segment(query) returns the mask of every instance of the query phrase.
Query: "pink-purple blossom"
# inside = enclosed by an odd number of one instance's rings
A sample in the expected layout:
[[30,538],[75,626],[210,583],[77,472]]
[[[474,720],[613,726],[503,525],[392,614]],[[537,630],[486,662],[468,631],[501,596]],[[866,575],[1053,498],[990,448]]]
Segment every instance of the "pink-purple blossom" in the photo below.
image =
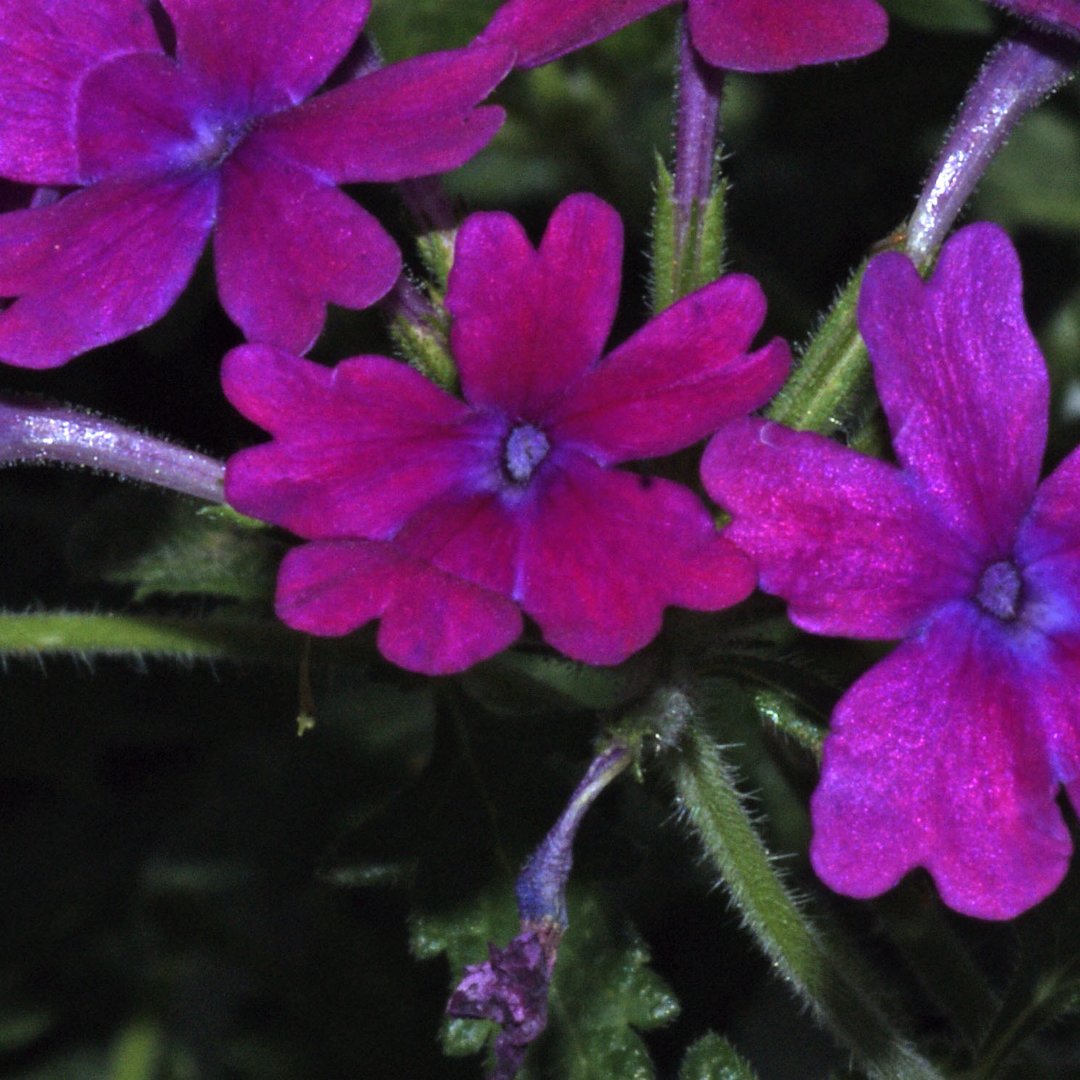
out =
[[0,177],[65,190],[59,202],[0,215],[0,295],[12,301],[0,315],[0,361],[32,368],[55,367],[79,353],[130,334],[161,317],[184,287],[212,231],[219,293],[225,310],[248,337],[303,353],[320,333],[327,303],[360,309],[389,291],[401,270],[398,248],[380,224],[337,186],[342,183],[393,181],[437,173],[461,164],[487,143],[501,122],[501,109],[476,106],[507,71],[512,57],[501,47],[425,55],[324,86],[355,44],[369,12],[370,0],[160,0],[0,0]]
[[1062,784],[1075,804],[1080,793],[1080,454],[1074,452],[1039,486],[1047,430],[1048,386],[1046,366],[1024,318],[1019,262],[1007,236],[994,226],[978,223],[951,237],[930,282],[923,283],[907,258],[891,252],[871,261],[862,289],[858,314],[899,465],[868,458],[819,436],[756,420],[734,421],[711,441],[702,464],[706,488],[734,517],[730,535],[757,561],[763,589],[787,599],[792,621],[813,633],[903,642],[852,686],[836,707],[813,803],[812,861],[823,881],[856,898],[877,895],[918,865],[931,872],[947,905],[982,918],[1010,918],[1052,892],[1066,870],[1071,842],[1055,798]]
[[621,273],[622,227],[616,212],[595,197],[578,194],[557,207],[537,251],[515,219],[504,213],[473,214],[460,229],[446,300],[462,397],[447,393],[404,364],[379,356],[353,357],[329,369],[266,346],[241,346],[226,357],[222,380],[231,403],[272,435],[274,441],[236,454],[227,465],[226,495],[237,510],[280,525],[310,541],[289,552],[278,575],[277,612],[286,623],[314,634],[341,634],[381,617],[378,643],[385,656],[404,667],[432,674],[459,670],[512,644],[528,614],[551,645],[572,658],[596,664],[617,664],[657,635],[666,605],[716,611],[743,599],[754,586],[749,561],[719,532],[699,498],[680,484],[614,467],[679,451],[770,399],[789,369],[789,352],[780,340],[748,353],[766,307],[757,282],[743,275],[726,276],[672,306],[602,359],[615,314]]
[[1080,2],[1076,0],[989,0],[994,4],[1021,17],[1080,39]]
[[[887,17],[875,0],[688,0],[688,17],[694,47],[709,64],[725,69],[752,72],[767,72],[863,56],[883,46],[887,33]],[[671,3],[673,0],[510,0],[499,9],[478,40],[510,44],[517,52],[517,67],[535,67],[598,40]]]

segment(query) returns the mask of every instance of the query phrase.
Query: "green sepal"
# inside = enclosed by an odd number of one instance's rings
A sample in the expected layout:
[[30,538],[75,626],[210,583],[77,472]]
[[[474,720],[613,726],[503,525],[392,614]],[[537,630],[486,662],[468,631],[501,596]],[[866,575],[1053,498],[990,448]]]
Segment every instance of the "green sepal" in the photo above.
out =
[[419,257],[432,283],[432,300],[440,308],[447,288],[449,275],[453,264],[457,230],[434,229],[416,236],[415,243]]
[[423,322],[416,322],[399,315],[390,323],[389,332],[398,352],[412,367],[444,389],[454,393],[458,386],[458,374],[456,365],[449,351],[447,321],[440,306],[439,312]]
[[679,1074],[679,1080],[757,1080],[757,1075],[753,1069],[728,1041],[718,1034],[711,1032],[701,1038],[689,1048],[683,1060]]
[[830,436],[844,433],[861,400],[873,391],[867,350],[857,326],[857,303],[866,266],[865,261],[853,274],[802,354],[793,373],[767,410],[768,418],[797,430],[807,430]]
[[760,689],[752,693],[753,705],[761,719],[770,727],[791,739],[819,760],[826,732],[824,728],[806,715],[806,710],[786,694],[774,690]]
[[654,313],[658,313],[685,296],[719,277],[722,273],[725,253],[725,211],[727,183],[723,178],[716,182],[708,199],[693,205],[685,237],[680,243],[678,221],[678,210],[674,193],[674,178],[661,157],[657,155],[656,195],[652,214],[651,277],[651,305]]

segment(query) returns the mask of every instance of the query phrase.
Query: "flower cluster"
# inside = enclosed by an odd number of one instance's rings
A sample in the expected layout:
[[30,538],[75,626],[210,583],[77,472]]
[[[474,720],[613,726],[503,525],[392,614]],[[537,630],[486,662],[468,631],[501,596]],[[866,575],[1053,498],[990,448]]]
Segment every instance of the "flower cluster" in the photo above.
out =
[[[372,0],[0,0],[0,362],[45,369],[150,325],[172,306],[210,242],[221,304],[249,341],[226,356],[221,379],[229,402],[272,437],[228,462],[224,492],[232,507],[301,537],[280,568],[275,609],[286,624],[315,635],[341,635],[379,619],[378,647],[390,661],[426,675],[457,673],[515,643],[530,620],[549,646],[584,664],[616,665],[657,637],[668,606],[715,612],[745,600],[756,584],[787,601],[792,622],[810,633],[902,642],[849,689],[835,709],[814,804],[813,866],[828,885],[858,898],[880,894],[914,867],[926,867],[953,909],[985,918],[1009,918],[1047,896],[1065,873],[1071,845],[1056,795],[1080,796],[1080,451],[1037,485],[1047,432],[1048,374],[1023,314],[1019,262],[1006,236],[992,225],[972,225],[950,239],[929,282],[898,252],[877,256],[865,274],[858,315],[893,438],[895,465],[749,415],[773,398],[790,371],[789,347],[779,338],[753,350],[766,313],[763,292],[750,276],[727,274],[684,296],[605,354],[619,302],[623,226],[612,207],[585,193],[558,205],[537,248],[508,213],[474,213],[457,230],[445,296],[433,289],[460,392],[444,389],[397,359],[363,354],[328,367],[304,358],[322,330],[328,304],[364,309],[403,281],[396,241],[341,185],[432,177],[462,164],[486,147],[504,119],[501,107],[481,104],[511,70],[544,64],[666,6],[672,0],[507,0],[470,46],[383,65],[364,32]],[[876,0],[686,0],[693,65],[762,73],[864,55],[884,44],[887,19]],[[534,1033],[555,952],[528,938],[471,973],[459,1005],[499,1018],[514,1062]],[[1058,79],[1080,35],[1076,0],[993,0],[1001,7],[1059,33],[1032,100]],[[733,520],[723,529],[696,491],[640,464],[711,439],[701,465],[705,490]],[[699,222],[713,181],[715,111],[697,115],[699,176],[676,178]],[[14,407],[8,460],[36,460],[41,414]],[[221,465],[196,455],[182,491],[217,492]],[[946,235],[939,206],[964,202],[954,183],[951,202],[935,188],[922,238]],[[76,442],[87,423],[48,414]],[[941,239],[908,247],[927,266]]]

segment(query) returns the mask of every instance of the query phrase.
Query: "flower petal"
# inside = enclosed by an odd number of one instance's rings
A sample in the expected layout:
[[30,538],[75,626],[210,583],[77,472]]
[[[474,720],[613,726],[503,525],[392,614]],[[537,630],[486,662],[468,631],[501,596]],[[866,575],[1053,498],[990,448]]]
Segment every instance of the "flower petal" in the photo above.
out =
[[782,71],[802,65],[828,62],[863,56],[884,46],[888,28],[886,14],[874,0],[689,0],[689,20],[694,47],[712,65],[731,70],[754,72]]
[[139,51],[161,52],[157,36],[143,0],[80,0],[71,3],[52,0],[0,0],[0,168],[9,179],[32,183],[69,185],[82,182],[75,142],[75,105],[81,81],[93,67],[113,57]]
[[1066,871],[1071,844],[1054,796],[1058,783],[1047,762],[1029,690],[1028,673],[1008,646],[1001,627],[970,604],[958,603],[947,607],[922,636],[904,643],[851,687],[837,707],[824,752],[821,781],[811,803],[814,829],[811,857],[818,875],[834,890],[860,898],[879,895],[915,866],[925,866],[935,879],[944,902],[959,912],[987,919],[1009,919],[1035,904],[1055,888]]
[[533,249],[520,225],[508,213],[471,214],[460,230],[445,303],[452,317],[451,342],[465,397],[474,405],[495,407],[514,418],[541,422],[551,405],[600,355],[614,319],[621,275],[622,227],[616,211],[591,194],[567,197],[553,213],[538,251]]
[[791,620],[816,634],[888,639],[903,636],[926,619],[943,600],[969,595],[981,566],[949,530],[936,519],[925,496],[895,467],[846,449],[816,434],[795,432],[771,422],[738,419],[725,426],[709,443],[702,462],[702,478],[709,495],[735,516],[727,534],[758,566],[762,588],[789,601]]
[[75,192],[41,209],[19,210],[0,216],[0,296],[18,298],[0,314],[0,360],[20,367],[41,368],[54,367],[89,349],[122,338],[154,322],[168,310],[189,279],[212,225],[218,194],[217,177],[205,174],[196,177],[105,183]]
[[98,66],[86,77],[80,90],[77,109],[77,144],[82,175],[89,180],[144,175],[159,175],[194,166],[206,167],[205,158],[215,152],[211,132],[207,145],[201,144],[192,121],[205,106],[205,90],[164,54],[139,53],[117,57]]
[[319,87],[346,53],[362,29],[370,10],[370,0],[262,0],[258,3],[238,3],[234,0],[161,0],[176,29],[177,57],[183,65],[196,70],[214,91],[215,100],[251,118],[295,105]]
[[262,122],[259,136],[272,151],[340,182],[386,182],[437,174],[459,166],[485,147],[503,122],[503,110],[495,106],[476,108],[504,76],[512,63],[512,52],[496,47],[435,53],[397,63],[365,75]]
[[591,371],[554,409],[550,423],[559,440],[575,443],[605,463],[666,455],[694,443],[715,431],[721,423],[762,406],[779,389],[790,368],[790,352],[779,338],[754,354],[745,353],[765,316],[765,299],[756,281],[744,275],[730,275],[689,295],[656,317]]
[[539,66],[567,53],[596,41],[668,4],[672,0],[512,0],[501,7],[477,40],[482,43],[505,43],[517,52],[516,66],[522,68]]
[[356,537],[389,538],[416,510],[463,487],[471,489],[487,482],[491,462],[498,462],[499,421],[477,415],[402,363],[374,356],[345,360],[332,370],[264,346],[242,346],[227,354],[221,375],[226,396],[241,412],[276,435],[275,441],[239,452],[229,460],[226,473],[226,498],[240,511],[287,528],[306,538]]
[[[443,499],[416,514],[395,538],[396,545],[414,557],[428,562],[442,570],[499,594],[519,599],[520,554],[528,528],[529,510],[509,502],[500,491],[460,492],[457,498]],[[532,502],[531,492],[523,498]]]
[[690,491],[669,481],[604,469],[582,455],[573,454],[539,491],[528,534],[522,544],[518,592],[523,609],[537,621],[547,641],[566,655],[590,664],[617,664],[648,643],[660,631],[663,609],[671,604],[703,611],[719,610],[743,600],[753,589],[753,571],[746,558],[718,533],[703,505]]
[[859,323],[870,352],[879,393],[892,431],[895,450],[905,469],[918,476],[955,530],[981,546],[984,559],[1003,558],[1010,552],[1017,528],[1035,492],[1045,445],[1049,387],[1045,364],[1024,318],[1019,261],[1006,234],[993,224],[975,224],[960,231],[947,242],[930,282],[923,284],[908,258],[895,252],[876,257],[867,269],[859,302]]
[[381,652],[388,660],[404,668],[432,676],[460,671],[507,648],[521,632],[522,619],[514,603],[407,557],[389,544],[359,540],[318,542],[298,546],[286,555],[279,573],[276,606],[277,614],[286,624],[312,634],[339,636],[373,619],[382,618],[377,640]]
[[219,293],[224,308],[248,338],[300,353],[308,350],[322,329],[327,301],[355,309],[365,308],[386,294],[398,276],[401,264],[398,248],[374,218],[330,182],[265,152],[253,136],[224,163],[222,200],[214,246]]
[[1030,510],[1020,528],[1015,549],[1017,562],[1021,568],[1026,590],[1025,610],[1035,627],[1044,634],[1053,637],[1080,635],[1080,448],[1069,455],[1040,486]]

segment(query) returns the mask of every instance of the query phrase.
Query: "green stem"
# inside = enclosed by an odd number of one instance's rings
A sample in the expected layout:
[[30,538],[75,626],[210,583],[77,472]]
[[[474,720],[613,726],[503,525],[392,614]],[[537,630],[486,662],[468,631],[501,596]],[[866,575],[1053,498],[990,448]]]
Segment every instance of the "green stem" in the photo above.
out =
[[767,412],[769,418],[798,430],[808,430],[831,436],[839,433],[872,386],[867,350],[858,329],[856,318],[858,296],[866,263],[855,272],[801,358],[799,365]]
[[941,1074],[896,1032],[861,983],[854,979],[850,960],[809,920],[777,873],[768,852],[743,807],[732,773],[713,742],[693,721],[687,725],[681,751],[673,762],[673,776],[681,807],[727,887],[744,920],[770,961],[835,1036],[853,1052],[861,1068],[875,1080],[932,1080]]
[[61,655],[128,656],[157,656],[188,660],[199,659],[296,663],[300,659],[303,637],[278,623],[265,620],[226,617],[192,618],[146,615],[63,612],[17,614],[0,612],[0,660]]

